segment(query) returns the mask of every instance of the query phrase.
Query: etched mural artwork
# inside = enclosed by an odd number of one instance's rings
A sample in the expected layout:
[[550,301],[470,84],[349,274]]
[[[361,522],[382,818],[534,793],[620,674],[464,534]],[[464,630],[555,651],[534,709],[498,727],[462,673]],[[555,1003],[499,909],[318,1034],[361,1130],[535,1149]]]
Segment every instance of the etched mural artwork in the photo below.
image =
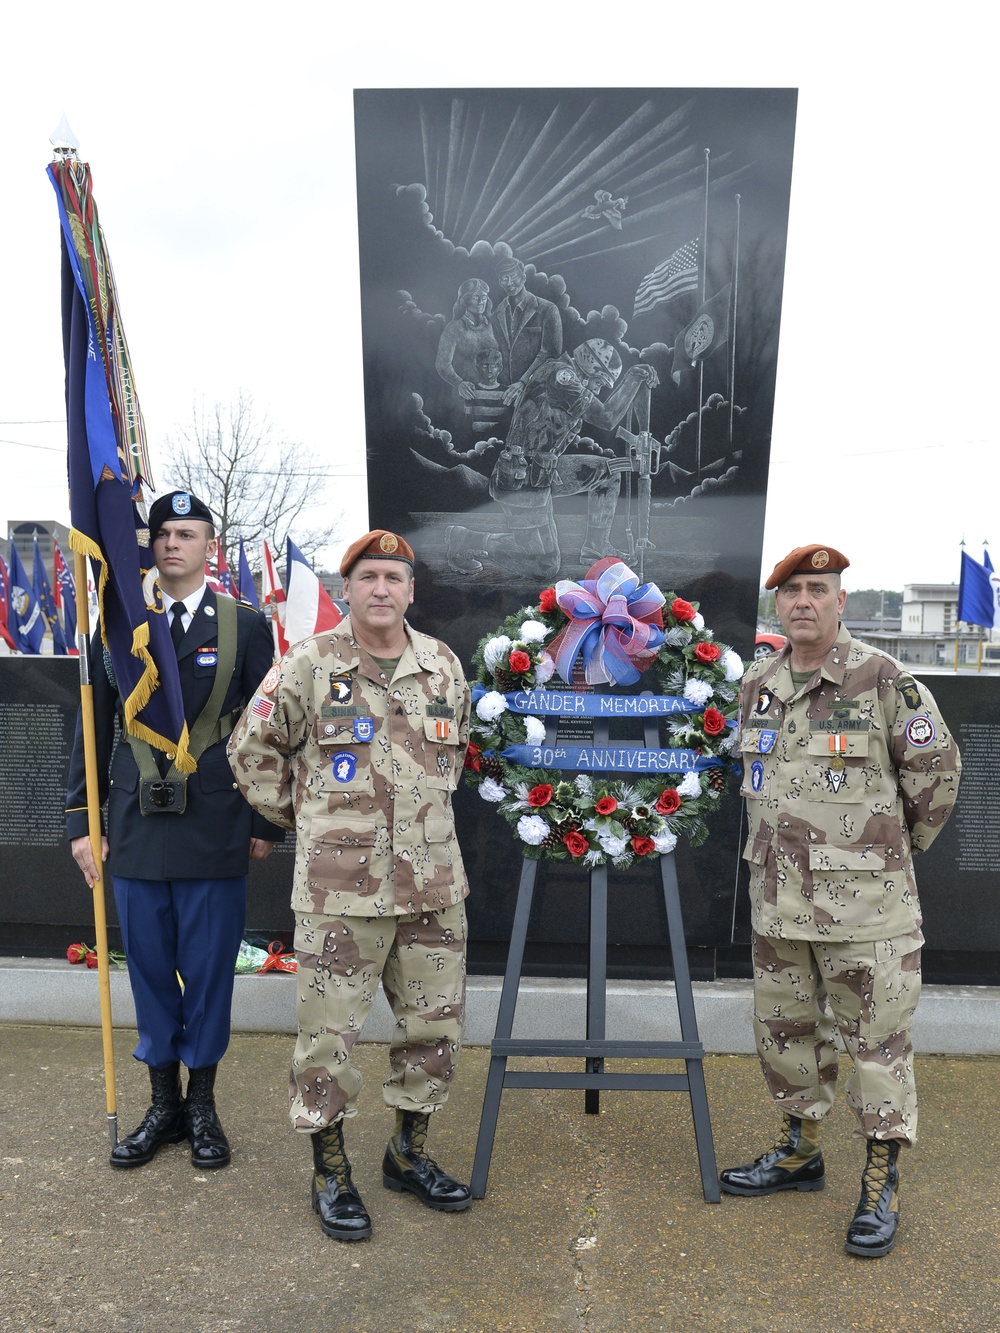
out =
[[773,396],[795,107],[793,90],[417,90],[356,93],[361,269],[372,521],[403,529],[439,581],[528,587],[582,574],[600,556],[619,554],[643,577],[675,587],[716,569],[742,574],[759,553]]
[[[663,591],[695,601],[721,641],[752,657],[775,379],[796,100],[795,90],[446,89],[358,91],[355,96],[362,312],[370,523],[403,534],[416,551],[415,624],[449,643],[468,665],[482,635],[559,579],[580,579],[599,558],[616,556]],[[473,967],[501,967],[521,859],[515,843],[478,797],[461,790],[456,797],[463,854],[476,890],[469,904]],[[730,801],[703,846],[676,850],[688,936],[694,946],[717,948],[733,941],[740,806]],[[587,932],[578,910],[579,873],[556,865],[540,911],[541,967],[564,966]],[[665,935],[640,871],[621,890],[621,946],[636,957]],[[560,722],[560,743],[588,744],[587,724]],[[662,963],[662,950],[642,973],[653,976]],[[636,739],[614,722],[613,740]]]

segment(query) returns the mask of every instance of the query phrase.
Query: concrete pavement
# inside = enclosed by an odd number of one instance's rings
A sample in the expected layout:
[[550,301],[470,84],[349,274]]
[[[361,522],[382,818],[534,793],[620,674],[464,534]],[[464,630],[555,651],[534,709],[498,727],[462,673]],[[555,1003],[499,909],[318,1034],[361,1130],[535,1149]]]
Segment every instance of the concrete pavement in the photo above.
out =
[[[487,1197],[462,1214],[437,1214],[381,1187],[379,1164],[391,1121],[379,1097],[386,1047],[373,1041],[357,1048],[366,1080],[361,1114],[348,1128],[348,1148],[376,1229],[372,1240],[345,1246],[324,1238],[308,1204],[310,1146],[287,1127],[287,1035],[237,1033],[219,1075],[219,1103],[235,1152],[229,1169],[195,1172],[183,1145],[165,1147],[150,1165],[130,1172],[108,1168],[100,1036],[93,1028],[12,1024],[0,1026],[0,1330],[68,1329],[120,1333],[174,1326],[202,1333],[342,1329],[364,1333],[615,1332],[622,1330],[884,1330],[908,1333],[1000,1329],[1000,1206],[997,1189],[1000,1059],[920,1056],[921,1143],[902,1160],[902,1223],[895,1251],[881,1261],[854,1259],[843,1252],[843,1234],[856,1202],[863,1153],[842,1098],[825,1129],[826,1191],[704,1204],[686,1094],[604,1092],[600,1116],[585,1116],[581,1092],[517,1089],[504,1093]],[[717,1054],[705,1064],[719,1166],[747,1160],[769,1146],[776,1124],[754,1059]],[[470,1174],[488,1061],[487,1048],[464,1050],[450,1104],[432,1123],[430,1150],[456,1175]],[[147,1105],[146,1070],[129,1057],[135,1034],[120,1028],[115,1036],[121,1133],[133,1127]]]

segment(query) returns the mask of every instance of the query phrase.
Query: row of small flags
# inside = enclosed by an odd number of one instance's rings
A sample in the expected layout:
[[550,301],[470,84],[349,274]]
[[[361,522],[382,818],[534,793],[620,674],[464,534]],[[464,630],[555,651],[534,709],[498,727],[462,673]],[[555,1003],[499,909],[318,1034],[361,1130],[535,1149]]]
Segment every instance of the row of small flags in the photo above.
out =
[[[0,554],[0,638],[9,652],[40,655],[45,635],[51,636],[53,655],[76,655],[76,601],[74,577],[54,539],[54,587],[50,583],[36,538],[34,544],[33,577],[29,582],[15,544],[11,542],[9,563]],[[264,609],[271,621],[277,655],[283,655],[290,645],[335,626],[342,615],[298,547],[289,539],[287,543],[286,594],[266,540],[263,546],[264,557],[263,576]],[[230,569],[220,545],[215,571],[206,561],[206,582],[219,594],[245,599],[259,609],[261,604],[241,538],[236,576]]]
[[54,539],[54,590],[50,581],[35,537],[33,556],[33,576],[29,581],[15,544],[11,541],[8,563],[0,556],[0,638],[9,652],[39,654],[45,634],[51,635],[53,653],[57,655],[76,655],[76,601],[73,574],[65,561],[58,543]]
[[988,550],[984,549],[982,565],[963,551],[961,555],[961,568],[956,620],[990,629],[1000,629],[1000,576],[995,572]]

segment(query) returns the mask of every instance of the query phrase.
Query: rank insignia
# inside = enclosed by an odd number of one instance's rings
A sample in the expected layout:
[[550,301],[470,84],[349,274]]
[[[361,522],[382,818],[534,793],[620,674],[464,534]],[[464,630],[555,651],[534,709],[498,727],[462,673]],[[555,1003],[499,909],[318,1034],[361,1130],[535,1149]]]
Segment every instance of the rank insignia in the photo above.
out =
[[769,753],[773,748],[776,741],[777,732],[773,730],[761,730],[759,737],[759,753]]
[[763,687],[759,692],[755,712],[758,714],[766,713],[769,709],[773,698],[773,692]]
[[360,742],[370,742],[374,733],[374,723],[372,718],[368,717],[356,717],[353,723],[353,730],[355,739]]
[[331,672],[330,679],[331,698],[340,705],[350,703],[352,696],[353,681],[349,674],[338,675]]
[[764,772],[764,765],[758,760],[751,763],[751,786],[754,792],[759,792],[763,786]]
[[333,773],[336,780],[341,783],[348,783],[354,778],[357,765],[357,757],[349,752],[338,752],[332,758]]
[[910,744],[919,748],[925,747],[934,740],[936,733],[934,725],[930,718],[924,714],[910,720],[906,728],[906,737]]

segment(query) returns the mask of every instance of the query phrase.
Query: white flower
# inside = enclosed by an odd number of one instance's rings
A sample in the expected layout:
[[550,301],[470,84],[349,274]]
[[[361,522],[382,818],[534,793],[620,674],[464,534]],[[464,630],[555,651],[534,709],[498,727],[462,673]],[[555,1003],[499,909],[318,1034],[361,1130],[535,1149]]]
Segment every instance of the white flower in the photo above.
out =
[[522,841],[532,846],[538,846],[548,834],[548,825],[542,817],[535,815],[524,815],[519,820],[517,826],[517,832]]
[[700,612],[697,612],[690,623],[696,631],[700,631],[704,629],[705,623],[704,619]]
[[526,731],[526,742],[531,745],[540,745],[544,742],[546,733],[546,726],[540,719],[533,716],[526,716],[524,720]]
[[666,854],[672,852],[676,846],[677,842],[677,837],[672,833],[668,831],[653,836],[653,841],[657,852],[661,854]]
[[597,834],[597,841],[606,854],[614,858],[620,856],[629,845],[630,839],[626,836],[615,836],[608,831],[602,831]]
[[546,653],[542,653],[536,668],[536,683],[540,685],[544,685],[551,679],[555,672],[555,661]]
[[524,642],[531,643],[542,642],[550,633],[549,628],[540,622],[527,619],[520,628],[520,637]]
[[506,636],[501,635],[489,639],[485,645],[483,650],[484,662],[491,672],[502,659],[506,657],[512,645],[512,641]]
[[483,800],[496,803],[503,800],[507,794],[506,789],[500,784],[490,777],[486,777],[482,782],[479,788],[479,794]]
[[694,772],[687,773],[677,788],[678,794],[683,798],[698,798],[701,794],[701,784],[698,774]]
[[[683,694],[684,698],[695,706],[700,707],[707,703],[713,694],[713,689],[710,684],[696,678],[689,678],[685,683]],[[480,701],[479,708],[485,699]]]
[[507,708],[507,704],[503,695],[497,691],[489,691],[476,703],[476,714],[484,722],[496,721]]
[[725,681],[733,682],[741,679],[745,669],[743,661],[737,653],[731,649],[727,649],[722,655],[721,664],[725,672]]

